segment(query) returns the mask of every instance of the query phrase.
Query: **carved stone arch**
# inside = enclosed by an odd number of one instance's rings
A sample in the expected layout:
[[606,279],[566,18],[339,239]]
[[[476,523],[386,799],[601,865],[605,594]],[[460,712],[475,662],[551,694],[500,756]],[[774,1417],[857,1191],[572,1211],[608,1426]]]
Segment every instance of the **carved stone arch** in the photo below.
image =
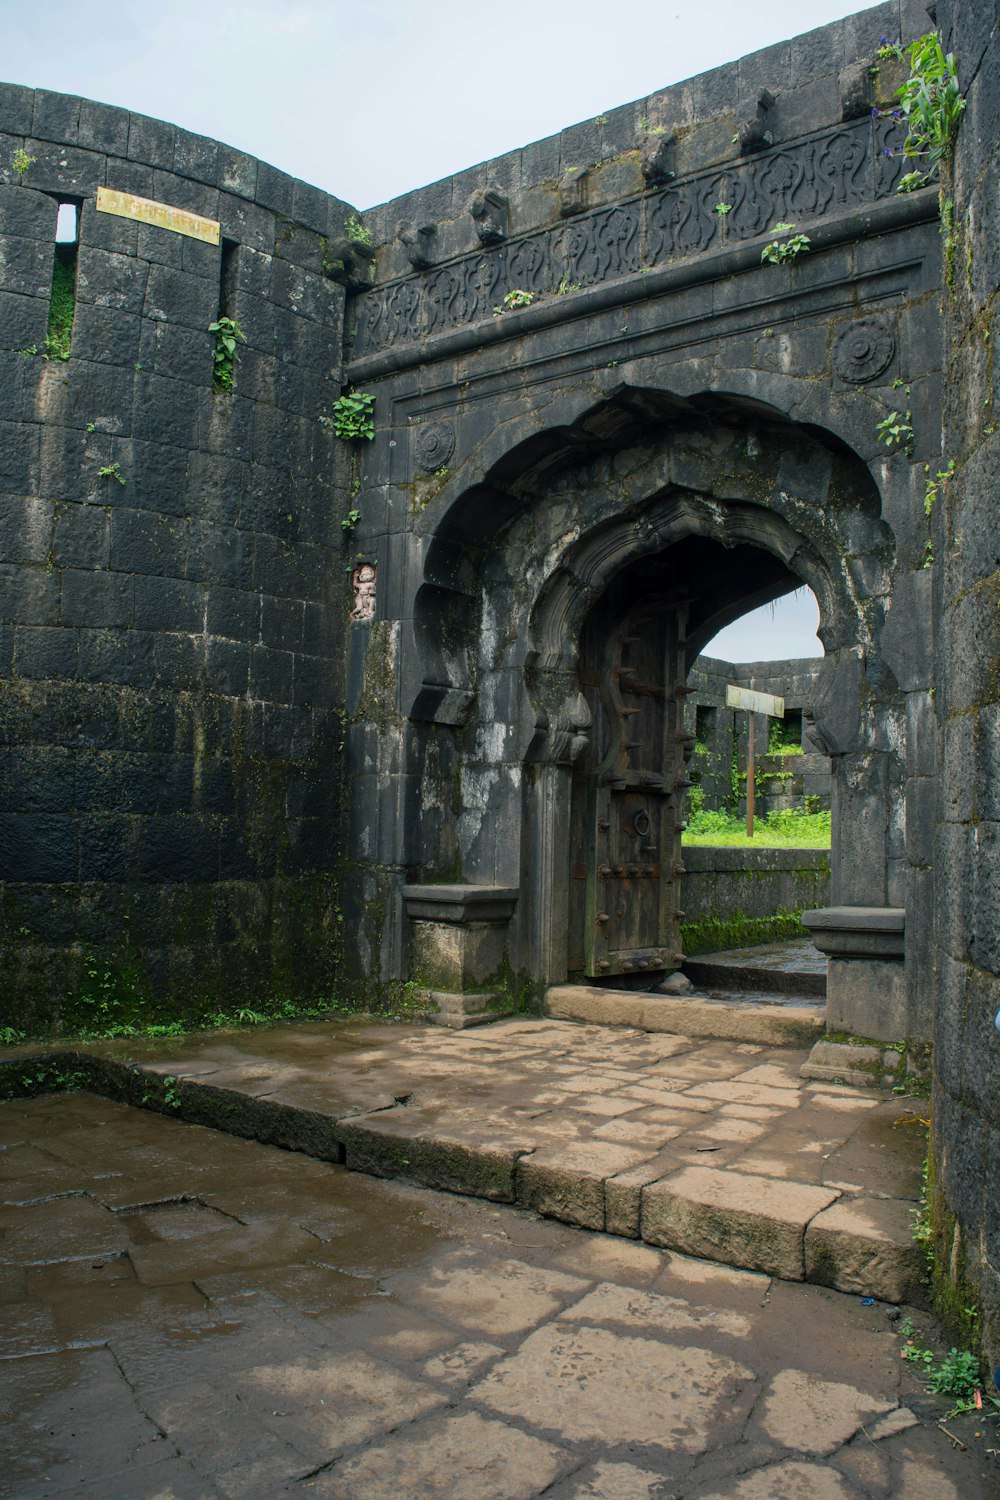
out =
[[[880,510],[878,490],[858,455],[834,433],[798,426],[766,402],[732,393],[700,392],[695,399],[622,385],[607,401],[578,409],[574,420],[534,433],[496,460],[478,482],[448,497],[439,516],[425,518],[435,527],[414,609],[414,631],[420,657],[420,687],[411,700],[411,716],[453,723],[455,702],[471,703],[475,676],[468,655],[474,639],[479,562],[563,474],[582,471],[595,456],[645,445],[659,455],[660,475],[639,473],[622,505],[628,516],[627,546],[638,547],[642,529],[652,527],[648,547],[655,551],[664,520],[647,506],[650,492],[666,487],[700,494],[703,514],[690,520],[691,529],[708,528],[710,506],[724,506],[731,538],[757,544],[769,506],[793,505],[781,488],[782,481],[797,487],[796,503],[823,512],[833,470],[848,470],[855,504],[861,515],[876,519]],[[741,473],[730,483],[713,471],[711,456],[674,455],[678,436],[697,430],[737,433],[746,444]],[[818,595],[824,601],[828,648],[839,645],[831,578],[818,574]],[[592,547],[617,549],[615,524],[594,518]],[[531,651],[544,650],[544,643],[532,641]],[[752,493],[758,505],[746,509]],[[766,448],[769,462],[760,462]]]
[[[821,622],[828,639],[836,643],[826,659],[825,677],[836,672],[843,650],[853,659],[871,650],[873,642],[865,620],[851,611],[828,560],[782,517],[759,507],[678,489],[658,496],[638,523],[633,517],[622,517],[577,540],[549,576],[526,623],[527,642],[525,688],[530,699],[535,730],[527,753],[529,758],[562,760],[567,752],[567,729],[575,740],[585,731],[586,716],[581,714],[576,674],[580,634],[589,611],[619,571],[639,558],[663,552],[686,537],[699,536],[731,548],[745,543],[776,556],[789,572],[811,588],[819,601]],[[730,612],[733,619],[784,590],[765,590],[766,598],[735,601]],[[714,618],[703,634],[710,635],[730,620]],[[688,666],[704,642],[696,638],[688,654]],[[876,535],[879,522],[870,527]]]

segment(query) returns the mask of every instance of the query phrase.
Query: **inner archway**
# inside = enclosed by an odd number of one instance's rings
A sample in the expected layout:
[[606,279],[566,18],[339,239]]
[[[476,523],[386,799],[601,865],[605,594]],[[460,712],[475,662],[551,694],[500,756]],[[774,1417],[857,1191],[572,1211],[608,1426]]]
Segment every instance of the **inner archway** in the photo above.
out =
[[572,767],[570,825],[567,969],[570,975],[603,982],[641,975],[650,984],[680,965],[683,875],[681,840],[689,778],[686,769],[696,739],[685,710],[688,673],[704,642],[715,636],[719,621],[795,590],[799,580],[780,556],[742,542],[728,547],[710,537],[691,533],[659,553],[640,557],[623,567],[590,610],[581,630],[578,675],[580,691],[589,711],[590,732]]

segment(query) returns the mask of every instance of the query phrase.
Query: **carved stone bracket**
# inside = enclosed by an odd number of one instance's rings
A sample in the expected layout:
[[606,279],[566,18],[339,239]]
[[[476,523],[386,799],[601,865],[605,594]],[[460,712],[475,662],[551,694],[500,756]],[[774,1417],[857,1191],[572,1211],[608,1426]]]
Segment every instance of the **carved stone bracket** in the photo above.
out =
[[409,221],[400,221],[396,227],[397,238],[404,247],[411,266],[416,270],[425,269],[433,264],[433,247],[438,225],[429,223],[418,226]]
[[507,197],[494,188],[487,188],[474,194],[469,204],[469,211],[475,223],[477,236],[481,245],[486,246],[498,244],[506,239],[507,234],[509,205]]
[[585,210],[587,206],[587,187],[589,174],[587,168],[577,169],[569,168],[561,177],[558,187],[559,213],[561,217],[570,217]]
[[648,187],[661,187],[675,178],[674,163],[675,136],[651,132],[644,137],[640,149],[640,163],[643,177]]
[[758,95],[755,114],[745,120],[738,128],[738,143],[740,154],[746,156],[762,150],[774,144],[774,135],[768,124],[768,116],[776,98],[765,88]]
[[867,116],[871,114],[873,95],[873,82],[870,69],[867,65],[858,65],[844,71],[840,77],[841,99],[841,116],[844,122]]
[[351,290],[357,291],[366,290],[371,287],[374,276],[375,251],[372,246],[345,234],[329,242],[323,262],[323,269],[328,277]]

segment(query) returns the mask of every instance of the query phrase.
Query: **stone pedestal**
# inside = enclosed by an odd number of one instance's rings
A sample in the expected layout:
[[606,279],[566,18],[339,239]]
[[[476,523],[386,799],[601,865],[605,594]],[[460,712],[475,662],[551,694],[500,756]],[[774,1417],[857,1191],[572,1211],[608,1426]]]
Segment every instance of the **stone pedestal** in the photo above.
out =
[[503,967],[507,950],[507,929],[518,895],[516,888],[457,885],[407,885],[403,892],[411,935],[411,976],[427,987],[430,1000],[436,1008],[434,1018],[442,1024],[460,1028],[493,1019],[506,1008],[502,992],[488,987]]
[[801,920],[810,931],[814,945],[828,956],[827,1009],[827,1030],[888,1042],[906,1040],[907,1008],[904,968],[905,911],[900,908],[851,907],[841,906],[805,911]]

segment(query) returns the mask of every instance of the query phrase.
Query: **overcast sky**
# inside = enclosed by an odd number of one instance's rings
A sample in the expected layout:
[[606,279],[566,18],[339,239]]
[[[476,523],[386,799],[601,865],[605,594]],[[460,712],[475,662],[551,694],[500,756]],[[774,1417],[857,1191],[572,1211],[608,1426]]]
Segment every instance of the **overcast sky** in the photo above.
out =
[[[241,148],[363,209],[758,49],[871,5],[848,0],[632,0],[626,5],[590,0],[557,5],[541,0],[508,0],[487,6],[472,0],[186,0],[34,0],[0,0],[0,70],[7,81],[78,94],[162,118]],[[787,646],[769,655],[820,653],[818,642],[786,636]],[[729,631],[742,631],[744,660],[762,656],[747,620]]]

